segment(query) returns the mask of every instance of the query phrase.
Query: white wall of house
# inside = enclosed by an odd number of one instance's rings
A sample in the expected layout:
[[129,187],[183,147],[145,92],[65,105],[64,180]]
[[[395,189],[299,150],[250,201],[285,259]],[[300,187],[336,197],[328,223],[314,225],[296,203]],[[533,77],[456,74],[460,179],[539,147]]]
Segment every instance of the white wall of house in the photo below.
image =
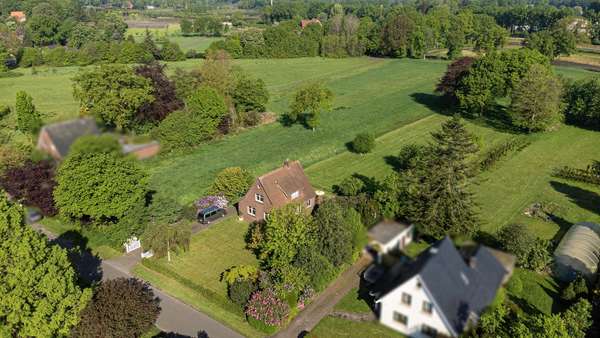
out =
[[382,243],[380,244],[382,248],[382,253],[386,253],[404,249],[405,246],[411,243],[413,239],[414,227],[415,226],[411,225],[398,234],[398,235],[391,240],[386,243]]
[[[448,336],[452,336],[442,317],[441,313],[428,293],[426,286],[421,281],[419,275],[415,275],[404,283],[378,300],[380,315],[379,319],[380,323],[403,334],[417,338],[424,338],[429,337],[421,332],[424,324],[434,329],[439,333]],[[407,317],[407,321],[406,326],[396,320],[394,314],[396,312]],[[428,302],[433,304],[432,313],[423,312],[423,302]],[[410,305],[403,303],[402,298],[403,293],[410,295],[411,299]]]

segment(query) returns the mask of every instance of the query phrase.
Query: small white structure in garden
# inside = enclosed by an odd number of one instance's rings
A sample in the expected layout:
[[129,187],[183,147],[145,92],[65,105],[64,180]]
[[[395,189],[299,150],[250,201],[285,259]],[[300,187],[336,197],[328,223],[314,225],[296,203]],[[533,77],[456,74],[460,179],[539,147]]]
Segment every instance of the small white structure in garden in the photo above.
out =
[[392,220],[384,220],[379,223],[369,230],[368,234],[369,236],[369,246],[384,255],[390,253],[403,250],[405,247],[413,241],[414,230],[414,226],[397,222]]
[[127,242],[124,243],[124,245],[126,253],[129,253],[138,249],[141,248],[141,242],[136,236],[129,238]]

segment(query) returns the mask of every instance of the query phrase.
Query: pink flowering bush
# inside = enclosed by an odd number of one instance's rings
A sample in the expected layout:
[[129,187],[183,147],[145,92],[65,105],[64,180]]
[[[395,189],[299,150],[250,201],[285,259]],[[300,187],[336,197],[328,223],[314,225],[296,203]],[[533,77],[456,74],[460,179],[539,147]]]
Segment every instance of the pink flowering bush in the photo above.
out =
[[245,313],[250,318],[261,322],[268,326],[279,326],[284,322],[288,315],[290,310],[289,305],[284,301],[277,297],[273,290],[269,289],[261,290],[254,292],[247,304]]
[[211,195],[203,197],[195,202],[195,205],[198,210],[201,210],[210,207],[215,206],[219,208],[226,208],[228,204],[228,201],[224,196],[220,195]]

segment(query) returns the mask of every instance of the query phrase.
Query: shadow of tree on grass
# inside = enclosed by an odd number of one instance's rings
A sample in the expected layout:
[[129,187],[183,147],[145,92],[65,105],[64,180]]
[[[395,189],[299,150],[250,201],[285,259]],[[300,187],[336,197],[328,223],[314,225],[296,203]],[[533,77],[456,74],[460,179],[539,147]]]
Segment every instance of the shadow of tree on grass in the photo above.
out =
[[95,284],[101,281],[103,274],[101,265],[102,261],[98,255],[94,254],[88,246],[88,240],[77,231],[70,230],[62,234],[51,242],[68,250],[68,256],[79,277],[79,284],[85,287]]
[[570,200],[572,202],[581,208],[587,210],[596,214],[596,215],[600,215],[600,195],[592,191],[568,184],[556,181],[551,181],[550,184],[556,191],[561,193],[568,197]]

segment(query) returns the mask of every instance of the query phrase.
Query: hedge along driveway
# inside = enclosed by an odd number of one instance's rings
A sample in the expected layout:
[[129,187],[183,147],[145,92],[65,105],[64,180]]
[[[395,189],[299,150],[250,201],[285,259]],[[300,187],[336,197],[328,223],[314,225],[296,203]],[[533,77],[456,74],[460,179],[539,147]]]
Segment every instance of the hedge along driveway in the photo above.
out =
[[250,170],[253,174],[258,175],[278,167],[287,158],[300,160],[305,167],[346,150],[345,146],[357,133],[366,131],[379,135],[416,121],[433,113],[427,106],[418,102],[413,94],[424,93],[425,97],[433,92],[434,85],[445,69],[445,63],[437,61],[409,60],[386,60],[377,67],[342,78],[336,78],[326,84],[335,92],[334,112],[321,115],[321,126],[314,131],[309,130],[299,125],[288,127],[276,123],[225,137],[220,140],[204,145],[187,155],[167,157],[147,162],[146,166],[151,173],[151,187],[161,194],[165,194],[183,203],[189,203],[203,194],[218,171],[228,166],[241,166]]

